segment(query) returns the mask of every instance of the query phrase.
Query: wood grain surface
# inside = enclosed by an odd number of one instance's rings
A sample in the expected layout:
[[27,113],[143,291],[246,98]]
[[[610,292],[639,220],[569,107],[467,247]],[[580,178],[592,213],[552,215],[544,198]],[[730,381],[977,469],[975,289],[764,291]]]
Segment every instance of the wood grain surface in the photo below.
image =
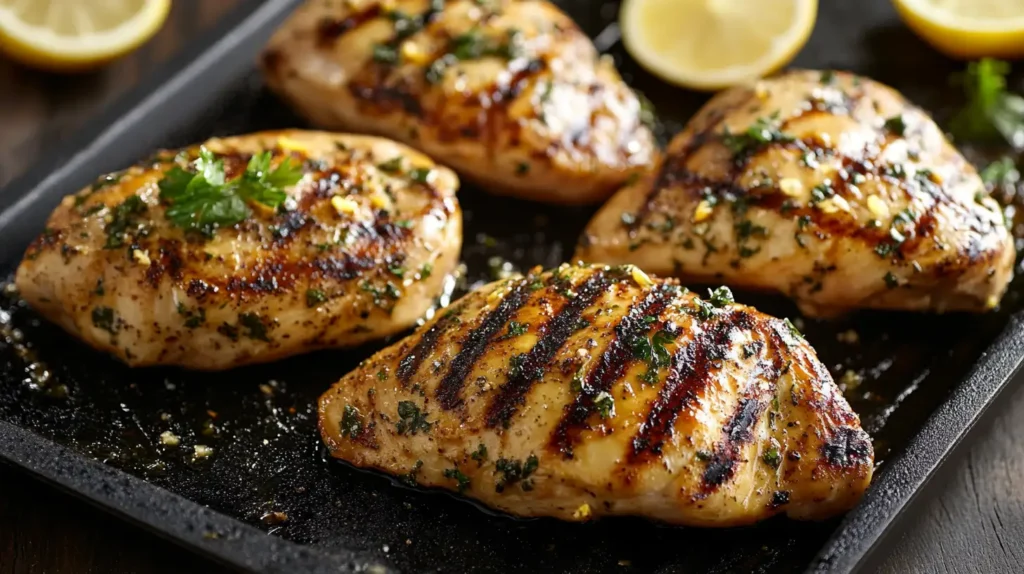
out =
[[[1024,387],[1017,385],[1006,394],[972,436],[971,445],[960,451],[922,495],[926,499],[898,524],[899,533],[877,557],[869,571],[893,573],[1024,573]],[[0,574],[55,573],[218,572],[217,566],[107,515],[75,499],[0,465]],[[135,84],[144,74],[176,52],[231,9],[250,0],[175,0],[171,17],[158,36],[139,51],[97,73],[74,77],[53,76],[20,68],[0,58],[0,186],[24,170],[50,146],[79,127],[84,120]]]

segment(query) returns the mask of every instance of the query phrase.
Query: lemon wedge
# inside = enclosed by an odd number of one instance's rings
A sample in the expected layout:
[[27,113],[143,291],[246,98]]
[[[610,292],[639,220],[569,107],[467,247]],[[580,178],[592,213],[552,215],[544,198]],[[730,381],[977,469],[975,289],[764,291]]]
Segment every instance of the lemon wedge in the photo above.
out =
[[817,13],[818,0],[625,0],[621,7],[619,19],[623,42],[629,54],[650,72],[673,84],[700,90],[716,90],[746,82],[771,73],[788,63],[805,44],[813,28]]
[[1019,0],[893,0],[903,21],[920,37],[942,53],[955,58],[970,59],[985,57],[1012,58],[1024,56],[1024,3]]
[[166,19],[170,8],[170,0],[0,0],[0,49],[13,59],[30,66],[55,71],[74,71],[91,69],[130,52],[155,34]]

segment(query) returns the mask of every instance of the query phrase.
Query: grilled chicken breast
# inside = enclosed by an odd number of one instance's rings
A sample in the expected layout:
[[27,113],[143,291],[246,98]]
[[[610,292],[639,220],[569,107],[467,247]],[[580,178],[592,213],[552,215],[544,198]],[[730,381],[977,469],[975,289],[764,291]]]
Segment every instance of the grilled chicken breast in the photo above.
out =
[[551,516],[569,521],[605,515],[641,515],[676,524],[719,526],[747,524],[781,513],[800,519],[819,519],[844,511],[858,500],[872,476],[873,452],[869,438],[813,350],[788,323],[732,302],[728,289],[721,288],[705,301],[681,288],[675,280],[651,280],[636,267],[563,266],[553,271],[495,282],[464,297],[406,339],[370,357],[320,398],[320,429],[331,454],[356,465],[382,470],[414,483],[460,491],[492,507],[520,516]]
[[[191,178],[200,146],[162,154],[121,172],[101,178],[96,184],[64,199],[48,221],[46,230],[29,248],[15,278],[20,292],[33,308],[74,335],[133,366],[174,365],[210,370],[268,361],[320,347],[350,346],[404,330],[421,318],[441,290],[444,277],[456,263],[461,244],[461,215],[454,195],[458,184],[455,174],[402,145],[380,138],[299,131],[280,131],[209,140],[203,144],[223,165],[227,181],[238,181],[253,154],[271,152],[271,163],[302,170],[283,191],[288,196],[277,210],[250,202],[251,216],[234,225],[192,232],[176,225],[159,188],[177,166]],[[207,211],[240,207],[218,204]]]
[[849,74],[798,70],[714,96],[672,143],[663,162],[644,180],[620,192],[595,216],[581,239],[577,258],[610,264],[633,263],[652,273],[673,274],[692,280],[779,291],[794,297],[808,315],[831,315],[853,308],[901,309],[920,311],[979,311],[996,307],[1010,280],[1016,251],[998,205],[987,194],[974,168],[945,139],[935,122],[893,90],[876,82]]
[[413,145],[491,191],[538,201],[580,205],[604,200],[636,171],[647,166],[657,151],[652,135],[642,120],[646,113],[637,97],[569,17],[546,1],[404,0],[385,2],[370,0],[308,0],[271,39],[261,60],[268,85],[317,126],[383,135]]

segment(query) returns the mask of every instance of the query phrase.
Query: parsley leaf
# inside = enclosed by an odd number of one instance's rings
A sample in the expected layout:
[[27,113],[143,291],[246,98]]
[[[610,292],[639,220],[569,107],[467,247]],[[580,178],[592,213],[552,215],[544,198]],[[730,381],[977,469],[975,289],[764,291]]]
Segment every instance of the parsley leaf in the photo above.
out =
[[722,143],[736,156],[741,156],[749,154],[769,143],[776,142],[792,142],[795,138],[780,131],[781,123],[778,112],[770,116],[758,118],[746,131],[734,134],[726,128],[722,135]]
[[131,195],[113,209],[112,216],[109,222],[105,225],[104,230],[107,236],[104,248],[109,249],[116,249],[125,245],[128,234],[139,229],[139,219],[147,210],[147,206],[138,195]]
[[185,229],[210,234],[219,227],[233,225],[253,215],[248,202],[254,202],[273,208],[278,206],[288,197],[282,188],[297,183],[302,177],[301,167],[287,158],[275,169],[270,168],[271,152],[253,155],[243,175],[231,181],[226,180],[223,161],[206,148],[201,148],[199,158],[194,162],[192,171],[176,166],[167,171],[158,183],[160,190],[160,199],[169,205],[166,216],[174,224]]
[[356,439],[362,434],[363,428],[363,422],[361,414],[358,409],[346,403],[343,410],[343,416],[340,425],[342,436]]
[[990,187],[1012,187],[1020,181],[1021,175],[1016,166],[1013,160],[1009,157],[1004,156],[1000,159],[990,164],[981,171],[980,175],[984,183]]
[[594,406],[597,412],[602,419],[606,419],[614,415],[614,398],[607,392],[601,392],[594,399]]
[[953,78],[963,85],[967,100],[966,105],[953,117],[948,127],[953,136],[960,140],[993,140],[1001,137],[1015,147],[1024,147],[1024,97],[1006,91],[1006,76],[1009,71],[1009,64],[1003,61],[988,58],[984,58],[976,62],[969,63],[966,72]]
[[412,401],[400,401],[397,407],[397,411],[400,419],[396,426],[397,433],[401,435],[409,434],[414,435],[421,431],[425,433],[430,431],[432,423],[427,420],[427,413],[423,411]]
[[445,478],[454,479],[457,485],[457,490],[461,493],[468,489],[470,485],[470,480],[468,476],[463,473],[457,468],[445,469],[443,473]]
[[709,290],[709,302],[716,307],[720,308],[735,302],[734,297],[730,289],[726,286],[722,286],[713,290]]

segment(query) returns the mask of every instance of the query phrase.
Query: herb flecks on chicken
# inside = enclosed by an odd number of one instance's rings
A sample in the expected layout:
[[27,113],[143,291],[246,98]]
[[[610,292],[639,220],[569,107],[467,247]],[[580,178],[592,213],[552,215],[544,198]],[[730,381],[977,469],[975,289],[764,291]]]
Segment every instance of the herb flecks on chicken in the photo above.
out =
[[203,369],[217,369],[272,360],[318,348],[351,346],[396,333],[415,324],[442,290],[445,275],[455,267],[461,243],[461,217],[454,194],[459,182],[453,173],[405,146],[379,138],[290,130],[211,140],[178,152],[163,152],[66,198],[49,218],[46,231],[30,246],[15,278],[21,294],[37,311],[91,345],[135,366],[164,364]]
[[[873,454],[871,442],[826,369],[790,324],[734,302],[728,288],[715,289],[703,300],[673,281],[651,278],[634,267],[567,266],[504,279],[479,288],[403,340],[371,356],[320,398],[320,430],[331,454],[361,467],[380,469],[419,485],[447,488],[514,515],[580,520],[609,515],[640,515],[679,524],[713,526],[749,524],[779,513],[802,519],[820,519],[845,511],[857,502],[872,476]],[[361,434],[353,435],[353,412],[360,413]]]
[[990,197],[975,169],[948,143],[934,121],[893,90],[869,79],[838,72],[795,71],[720,93],[706,105],[674,140],[653,173],[614,196],[595,216],[581,238],[576,258],[603,263],[633,263],[649,272],[684,277],[688,282],[717,283],[776,291],[792,296],[808,315],[829,315],[856,308],[901,309],[921,311],[982,311],[996,308],[1012,276],[1015,249],[998,204]]
[[268,85],[314,124],[323,127],[384,135],[414,146],[480,184],[487,191],[552,203],[580,204],[600,202],[650,164],[658,152],[649,125],[651,110],[622,80],[610,59],[601,57],[587,37],[570,18],[547,1],[455,0],[446,2],[417,0],[340,2],[312,0],[302,5],[273,37],[261,61]]

